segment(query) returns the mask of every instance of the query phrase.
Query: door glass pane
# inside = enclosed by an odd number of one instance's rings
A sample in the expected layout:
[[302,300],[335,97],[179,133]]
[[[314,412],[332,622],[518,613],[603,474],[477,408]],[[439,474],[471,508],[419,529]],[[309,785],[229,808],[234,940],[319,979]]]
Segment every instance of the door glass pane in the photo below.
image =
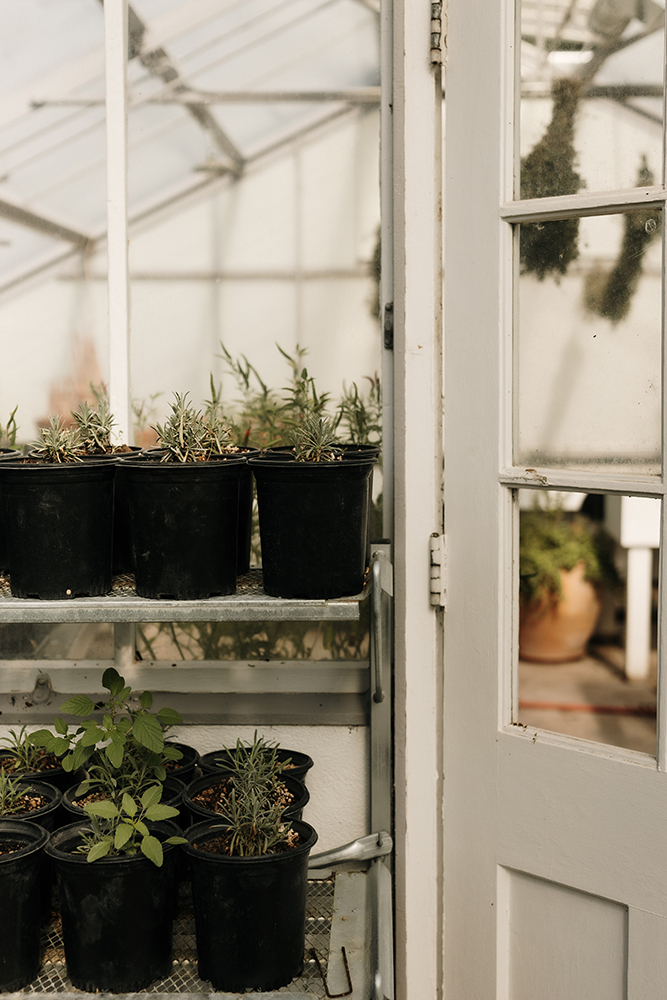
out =
[[664,2],[620,3],[609,0],[521,0],[521,50],[520,178],[515,196],[525,198],[572,194],[583,189],[596,191],[617,190],[662,182],[662,111],[664,47]]
[[656,743],[656,699],[658,559],[661,501],[650,498],[520,490],[519,495],[520,517],[518,724],[654,754]]
[[555,465],[592,469],[610,467],[641,473],[659,474],[661,461],[661,276],[662,270],[661,211],[652,208],[620,214],[524,224],[520,226],[520,267],[515,373],[518,380],[515,463],[533,466]]

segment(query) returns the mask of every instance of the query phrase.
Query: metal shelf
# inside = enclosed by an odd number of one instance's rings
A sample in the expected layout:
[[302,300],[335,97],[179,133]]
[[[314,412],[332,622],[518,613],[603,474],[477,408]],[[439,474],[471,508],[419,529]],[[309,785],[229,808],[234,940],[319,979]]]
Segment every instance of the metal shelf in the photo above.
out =
[[359,595],[333,600],[292,600],[270,597],[263,590],[261,569],[253,569],[237,579],[237,591],[235,595],[190,601],[172,600],[151,600],[137,596],[132,575],[115,576],[111,592],[103,597],[79,597],[66,600],[50,600],[12,598],[8,578],[0,574],[0,623],[35,622],[101,622],[120,623],[206,621],[272,621],[279,620],[308,621],[349,621],[359,619],[359,603],[369,594],[369,583]]

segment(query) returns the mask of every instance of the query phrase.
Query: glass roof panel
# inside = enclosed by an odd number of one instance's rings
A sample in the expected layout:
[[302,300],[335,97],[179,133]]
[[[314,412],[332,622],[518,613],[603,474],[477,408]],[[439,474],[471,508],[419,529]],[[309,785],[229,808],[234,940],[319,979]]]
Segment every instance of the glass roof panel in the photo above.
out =
[[[129,217],[172,197],[175,191],[196,188],[208,177],[230,170],[238,176],[247,161],[355,105],[338,92],[379,85],[378,16],[360,0],[132,0],[129,11]],[[20,259],[29,264],[29,246],[40,256],[51,225],[62,226],[87,239],[104,237],[106,216],[103,6],[96,0],[2,0],[0,15],[0,200],[46,219],[46,236],[32,233],[12,245],[21,245]],[[280,100],[248,101],[247,91],[280,92]],[[232,95],[246,91],[239,102]]]

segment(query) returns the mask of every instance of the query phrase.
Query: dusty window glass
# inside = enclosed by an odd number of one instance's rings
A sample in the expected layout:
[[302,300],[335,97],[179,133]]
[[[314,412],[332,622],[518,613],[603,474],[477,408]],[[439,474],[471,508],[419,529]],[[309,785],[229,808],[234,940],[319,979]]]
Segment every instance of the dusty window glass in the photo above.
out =
[[520,63],[521,89],[520,120],[520,166],[516,197],[526,198],[573,194],[583,190],[596,191],[616,190],[662,183],[663,68],[664,60],[664,3],[622,4],[604,0],[522,0],[520,7],[521,34]]
[[592,469],[610,467],[658,475],[661,465],[661,337],[662,213],[654,208],[620,214],[529,223],[519,226],[519,287],[515,345],[516,407],[515,462],[527,466],[553,465]]
[[518,723],[529,728],[543,729],[655,755],[660,521],[661,500],[642,497],[520,490],[518,681]]

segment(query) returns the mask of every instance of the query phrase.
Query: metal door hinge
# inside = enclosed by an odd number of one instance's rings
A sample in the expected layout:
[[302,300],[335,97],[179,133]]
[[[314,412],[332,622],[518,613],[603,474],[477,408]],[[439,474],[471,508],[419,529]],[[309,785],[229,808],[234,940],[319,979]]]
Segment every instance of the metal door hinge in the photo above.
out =
[[433,66],[442,64],[442,24],[443,2],[431,2],[431,9],[430,46],[430,61]]
[[430,535],[430,602],[431,606],[446,608],[447,589],[446,582],[446,558],[445,535],[435,532]]
[[391,302],[384,305],[383,330],[384,349],[393,350],[394,344],[394,304]]

